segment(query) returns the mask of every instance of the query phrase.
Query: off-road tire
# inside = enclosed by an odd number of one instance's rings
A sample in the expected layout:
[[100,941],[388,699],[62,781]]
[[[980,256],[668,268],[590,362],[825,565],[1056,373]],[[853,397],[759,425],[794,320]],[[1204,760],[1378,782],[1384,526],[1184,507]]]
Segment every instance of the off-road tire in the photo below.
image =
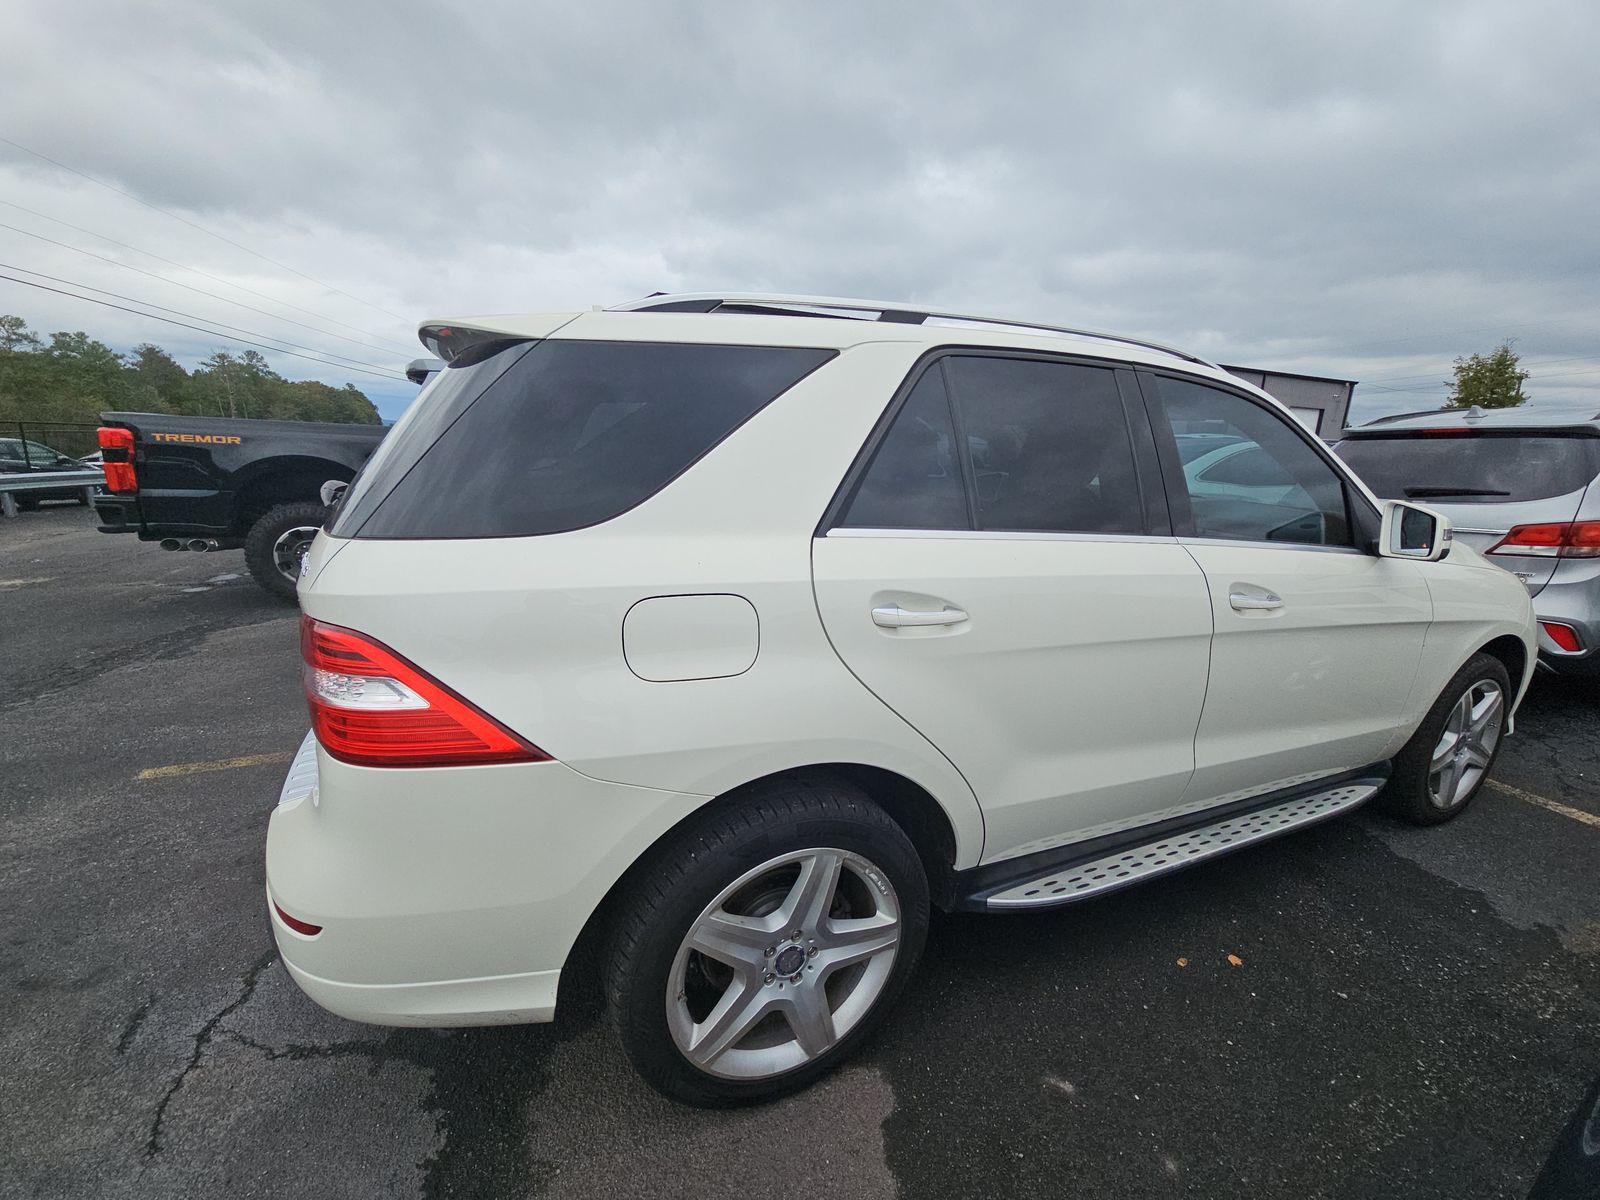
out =
[[246,564],[251,575],[262,588],[283,600],[295,603],[297,579],[285,575],[275,560],[275,546],[280,538],[297,527],[319,528],[326,519],[327,509],[318,502],[298,502],[278,505],[268,510],[253,523],[245,539],[244,549]]

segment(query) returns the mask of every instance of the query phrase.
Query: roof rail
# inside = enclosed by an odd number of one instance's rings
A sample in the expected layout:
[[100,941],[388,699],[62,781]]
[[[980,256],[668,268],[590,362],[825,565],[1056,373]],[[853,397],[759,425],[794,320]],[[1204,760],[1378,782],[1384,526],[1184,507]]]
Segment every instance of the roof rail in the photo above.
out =
[[767,293],[657,293],[642,299],[612,306],[608,311],[719,312],[824,317],[919,325],[932,321],[952,321],[979,327],[1045,332],[1107,341],[1168,354],[1189,362],[1216,368],[1217,364],[1188,352],[1160,343],[1101,332],[1033,322],[944,311],[905,303]]

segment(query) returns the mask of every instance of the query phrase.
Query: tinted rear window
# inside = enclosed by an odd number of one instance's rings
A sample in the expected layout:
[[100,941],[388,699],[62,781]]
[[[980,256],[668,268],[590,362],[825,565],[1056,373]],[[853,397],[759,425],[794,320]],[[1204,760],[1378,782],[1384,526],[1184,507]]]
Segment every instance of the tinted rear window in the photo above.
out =
[[1449,503],[1515,503],[1566,495],[1586,487],[1600,472],[1600,438],[1577,436],[1538,436],[1473,433],[1464,435],[1405,436],[1349,439],[1339,444],[1335,452],[1348,463],[1378,496],[1387,499],[1437,500]]
[[373,538],[457,538],[527,536],[585,528],[613,518],[652,496],[765,406],[837,352],[817,349],[657,343],[548,341],[510,346],[470,366],[447,368],[385,441],[335,521],[334,535]]

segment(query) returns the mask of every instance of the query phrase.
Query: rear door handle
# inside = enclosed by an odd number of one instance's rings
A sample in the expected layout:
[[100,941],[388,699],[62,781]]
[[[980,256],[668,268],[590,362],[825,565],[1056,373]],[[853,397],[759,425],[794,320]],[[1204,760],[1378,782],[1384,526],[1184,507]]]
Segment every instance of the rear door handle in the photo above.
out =
[[967,612],[950,604],[936,610],[910,610],[892,604],[874,607],[871,612],[873,621],[877,626],[885,628],[918,627],[954,625],[969,619]]
[[1230,604],[1233,609],[1240,612],[1281,610],[1285,604],[1281,597],[1269,591],[1250,592],[1235,590],[1229,594]]

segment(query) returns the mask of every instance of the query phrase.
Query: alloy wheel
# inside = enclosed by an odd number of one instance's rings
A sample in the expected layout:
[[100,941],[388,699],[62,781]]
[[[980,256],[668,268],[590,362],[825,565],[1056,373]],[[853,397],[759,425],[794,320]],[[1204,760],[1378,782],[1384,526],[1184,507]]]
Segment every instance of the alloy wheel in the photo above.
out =
[[1428,780],[1429,798],[1436,808],[1447,810],[1463,805],[1479,785],[1492,760],[1503,730],[1505,713],[1505,695],[1499,683],[1491,679],[1482,679],[1468,686],[1451,710],[1431,759]]
[[899,901],[886,875],[861,855],[841,849],[811,848],[778,856],[749,871],[722,891],[691,925],[674,958],[665,995],[669,1030],[679,1051],[700,1070],[724,1079],[765,1080],[814,1060],[832,1049],[867,1015],[889,982],[902,935]]

